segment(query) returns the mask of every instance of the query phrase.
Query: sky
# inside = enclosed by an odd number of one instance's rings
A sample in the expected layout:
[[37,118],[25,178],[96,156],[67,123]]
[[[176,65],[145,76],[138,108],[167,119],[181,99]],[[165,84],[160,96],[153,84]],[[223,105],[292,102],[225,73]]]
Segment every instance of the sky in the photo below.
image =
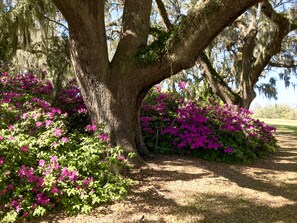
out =
[[[297,108],[297,86],[295,89],[291,86],[287,88],[286,89],[284,83],[281,79],[280,81],[277,76],[273,76],[277,79],[276,86],[276,87],[278,91],[277,100],[273,99],[269,99],[264,96],[265,95],[259,95],[257,91],[257,96],[255,100],[253,101],[251,105],[251,109],[254,109],[258,107],[263,107],[277,104],[277,105],[281,104],[285,104],[295,108]],[[296,84],[297,84],[297,78],[293,78],[290,80]],[[262,80],[260,81],[263,82],[268,82],[268,81],[270,77]]]

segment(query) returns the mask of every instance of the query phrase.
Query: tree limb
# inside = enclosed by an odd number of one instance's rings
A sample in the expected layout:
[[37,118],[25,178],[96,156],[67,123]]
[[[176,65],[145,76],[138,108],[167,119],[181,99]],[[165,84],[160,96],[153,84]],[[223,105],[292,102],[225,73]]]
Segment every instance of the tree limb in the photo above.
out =
[[123,16],[122,21],[123,33],[121,37],[112,63],[121,63],[125,58],[133,56],[138,50],[142,46],[146,46],[147,42],[149,31],[150,16],[152,4],[152,0],[126,0],[124,6]]
[[194,66],[199,55],[224,28],[230,24],[246,10],[253,5],[259,2],[259,0],[243,0],[239,1],[227,0],[206,0],[202,2],[198,1],[197,3],[183,20],[177,30],[173,32],[166,44],[167,47],[166,52],[161,61],[156,61],[153,65],[143,68],[143,85],[149,87],[161,81],[170,76],[190,67]]
[[282,44],[283,39],[295,28],[297,28],[284,16],[276,12],[271,5],[267,0],[266,0],[262,3],[261,8],[261,10],[264,15],[277,26],[274,36],[272,40],[269,45],[265,47],[265,48],[262,52],[258,57],[254,65],[253,69],[253,73],[252,75],[253,79],[252,81],[255,86],[256,83],[260,75],[266,66],[269,64],[272,57],[280,52]]
[[69,31],[68,27],[65,25],[59,22],[44,15],[43,18],[47,19],[47,20],[56,24],[62,27],[68,31]]
[[213,67],[209,59],[205,53],[202,53],[199,57],[197,61],[199,63],[199,67],[201,71],[202,76],[205,78],[210,85],[212,89],[213,93],[217,94],[222,100],[225,103],[232,104],[236,104],[241,103],[241,99],[239,95],[232,91],[232,90],[224,80],[216,71]]
[[104,12],[105,0],[62,0],[64,1],[56,0],[52,0],[63,15],[67,21],[70,33],[70,39],[71,53],[73,60],[72,61],[77,74],[83,76],[84,70],[87,67],[79,67],[75,64],[76,58],[83,63],[88,64],[93,62],[99,65],[93,72],[95,73],[94,78],[104,78],[109,68],[108,52],[107,47],[107,42],[104,17]]
[[270,4],[268,0],[264,0],[261,7],[262,11],[266,17],[267,17],[277,25],[279,26],[284,24],[288,25],[289,31],[289,32],[294,30],[297,29],[297,21],[295,21],[291,22],[290,20],[286,18],[286,16],[276,12],[273,8],[271,4]]
[[166,10],[165,6],[162,0],[155,0],[157,4],[160,14],[164,22],[166,27],[168,30],[168,31],[172,30],[173,26],[170,21],[168,15],[167,11]]
[[296,68],[297,66],[297,64],[292,63],[290,64],[283,63],[273,62],[269,62],[269,66],[281,68]]

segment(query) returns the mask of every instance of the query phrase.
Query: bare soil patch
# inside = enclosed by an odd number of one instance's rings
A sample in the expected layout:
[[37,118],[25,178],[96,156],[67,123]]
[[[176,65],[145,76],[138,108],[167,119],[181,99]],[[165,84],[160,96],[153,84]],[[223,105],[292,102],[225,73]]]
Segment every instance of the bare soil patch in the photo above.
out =
[[259,159],[250,165],[239,165],[219,164],[192,157],[164,156],[159,155],[152,159],[147,161],[147,166],[132,172],[131,177],[136,181],[126,199],[115,203],[98,207],[89,215],[80,215],[73,217],[66,217],[62,215],[50,216],[38,222],[83,223],[90,223],[94,222],[103,223],[134,223],[138,222],[157,223],[192,223],[196,222],[211,223],[217,222],[236,223],[249,223],[253,222],[274,223],[297,223],[297,137],[286,129],[282,129],[276,132],[281,148],[278,152],[265,159]]

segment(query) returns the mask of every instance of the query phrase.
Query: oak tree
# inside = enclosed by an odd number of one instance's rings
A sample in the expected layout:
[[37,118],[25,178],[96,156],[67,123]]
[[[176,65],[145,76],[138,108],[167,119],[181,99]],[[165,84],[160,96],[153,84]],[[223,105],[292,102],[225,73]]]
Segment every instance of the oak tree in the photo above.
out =
[[113,57],[109,59],[106,30],[105,13],[104,14],[106,0],[52,0],[61,12],[68,23],[70,38],[70,48],[72,61],[83,98],[92,117],[98,123],[103,123],[110,134],[112,143],[122,146],[126,152],[135,152],[141,155],[149,154],[142,139],[138,116],[141,103],[150,88],[161,81],[185,69],[192,67],[201,53],[220,32],[231,23],[247,9],[260,0],[243,0],[239,1],[227,0],[205,0],[197,1],[193,8],[184,16],[179,24],[172,28],[168,34],[152,42],[148,41],[150,26],[150,16],[152,8],[152,0],[124,0],[123,5],[123,12],[121,24],[121,35]]

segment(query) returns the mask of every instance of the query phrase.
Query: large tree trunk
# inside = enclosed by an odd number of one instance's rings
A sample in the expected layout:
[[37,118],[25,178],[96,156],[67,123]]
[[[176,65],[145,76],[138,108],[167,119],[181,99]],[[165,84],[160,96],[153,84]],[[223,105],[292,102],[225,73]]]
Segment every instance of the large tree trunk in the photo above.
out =
[[135,78],[140,72],[131,67],[130,70],[128,64],[124,64],[126,65],[125,69],[122,69],[123,64],[119,64],[111,69],[107,66],[105,70],[100,71],[100,76],[94,75],[98,66],[96,60],[90,60],[90,50],[88,54],[88,62],[86,63],[85,58],[81,52],[85,47],[82,49],[78,46],[73,46],[71,51],[77,75],[77,79],[87,108],[93,120],[99,125],[103,124],[106,130],[110,135],[112,145],[118,145],[122,147],[126,153],[133,152],[137,154],[137,158],[133,160],[134,164],[142,164],[142,157],[148,154],[148,151],[143,141],[139,121],[139,116],[141,103],[148,90],[143,89],[139,84],[139,80]]
[[[87,98],[86,103],[87,107],[90,112],[92,118],[99,124],[104,124],[106,130],[110,135],[112,145],[120,145],[126,153],[135,152],[139,155],[144,156],[148,154],[148,152],[143,142],[139,122],[139,114],[141,102],[143,98],[143,91],[140,96],[140,91],[133,86],[133,83],[129,84],[121,79],[118,75],[115,75],[119,80],[113,80],[107,83],[103,83],[98,81],[87,85],[88,87],[83,90],[85,92],[84,98]],[[85,85],[85,78],[79,81],[82,89]]]

